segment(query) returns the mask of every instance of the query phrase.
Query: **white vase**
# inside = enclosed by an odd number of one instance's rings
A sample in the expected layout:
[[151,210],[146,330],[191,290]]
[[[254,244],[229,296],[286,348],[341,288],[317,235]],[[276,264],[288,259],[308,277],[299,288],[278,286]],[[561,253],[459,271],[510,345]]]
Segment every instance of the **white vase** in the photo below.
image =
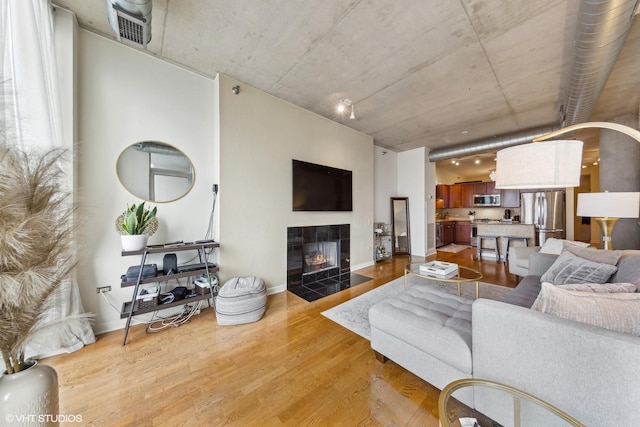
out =
[[148,239],[148,235],[144,234],[139,235],[121,235],[121,243],[123,251],[136,251],[141,250],[146,247]]
[[50,366],[34,363],[24,370],[14,374],[9,375],[5,373],[0,379],[0,424],[13,427],[24,426],[59,426],[58,380],[56,370]]

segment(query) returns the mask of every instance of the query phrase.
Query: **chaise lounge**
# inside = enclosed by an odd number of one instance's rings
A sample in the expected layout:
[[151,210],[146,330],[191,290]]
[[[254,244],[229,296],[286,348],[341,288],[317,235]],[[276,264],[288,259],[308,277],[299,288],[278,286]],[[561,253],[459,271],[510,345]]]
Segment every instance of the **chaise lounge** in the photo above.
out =
[[[533,394],[588,425],[606,426],[635,425],[640,417],[640,406],[636,405],[640,397],[640,367],[634,362],[640,353],[639,316],[624,320],[632,332],[622,332],[567,319],[530,308],[542,292],[569,292],[557,286],[542,284],[541,277],[546,279],[561,267],[565,273],[579,277],[585,268],[558,265],[567,255],[535,254],[531,255],[529,274],[507,296],[504,303],[480,298],[474,301],[446,293],[429,286],[414,286],[402,293],[379,302],[370,308],[371,345],[379,361],[392,360],[440,389],[454,380],[472,377],[500,382]],[[622,282],[631,283],[629,290],[640,284],[640,251],[620,251],[613,267],[593,267],[606,273],[615,269],[615,273],[609,275],[603,288]],[[640,314],[640,293],[628,293],[633,309]],[[589,300],[605,294],[577,293]],[[607,257],[606,251],[592,249],[591,255]]]

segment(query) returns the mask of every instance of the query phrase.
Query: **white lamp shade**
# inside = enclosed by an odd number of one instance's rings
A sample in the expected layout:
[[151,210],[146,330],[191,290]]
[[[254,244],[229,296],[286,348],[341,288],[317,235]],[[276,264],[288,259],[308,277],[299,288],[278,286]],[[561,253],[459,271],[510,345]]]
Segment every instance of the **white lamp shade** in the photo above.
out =
[[630,218],[636,218],[640,217],[640,192],[599,192],[595,193],[579,193],[577,203],[577,216],[586,217],[593,217]]
[[511,147],[498,151],[496,167],[496,189],[555,188],[575,187],[580,184],[582,153],[583,142],[578,140],[554,140],[552,141],[538,142]]

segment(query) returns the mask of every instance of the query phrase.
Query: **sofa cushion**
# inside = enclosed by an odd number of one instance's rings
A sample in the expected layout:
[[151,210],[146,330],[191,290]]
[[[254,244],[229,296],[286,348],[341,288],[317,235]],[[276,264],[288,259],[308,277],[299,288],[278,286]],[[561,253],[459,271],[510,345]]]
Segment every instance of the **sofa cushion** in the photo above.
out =
[[580,284],[573,284],[559,285],[558,287],[565,290],[570,291],[592,292],[597,293],[634,293],[637,289],[635,284],[629,283],[607,283],[609,282],[601,284],[588,283]]
[[537,310],[551,315],[616,331],[640,336],[640,293],[595,293],[575,291],[568,291],[543,281],[541,288]]
[[549,282],[555,285],[569,284],[574,283],[604,283],[617,271],[617,267],[613,265],[591,261],[577,256],[568,251],[561,253],[552,265],[541,277],[541,282]]
[[542,253],[552,254],[559,255],[565,247],[586,247],[590,244],[582,242],[551,238],[545,240],[539,252]]
[[540,276],[534,276],[530,275],[525,277],[518,283],[517,287],[509,292],[505,297],[504,302],[509,304],[516,305],[527,308],[530,308],[538,296],[540,291],[541,282],[540,281]]
[[567,251],[581,258],[596,262],[608,264],[612,265],[616,265],[623,253],[623,251],[603,250],[591,247],[586,247],[566,246],[562,251]]
[[611,278],[611,282],[626,282],[633,283],[640,286],[640,250],[624,250],[617,264],[618,270]]
[[[592,292],[593,293],[632,293],[636,292],[636,285],[629,283],[609,283],[599,284],[589,283],[587,284],[576,284],[558,285],[557,287],[566,291]],[[540,292],[531,306],[531,308],[538,311],[544,295]],[[555,285],[548,283],[550,285],[555,286]]]
[[430,285],[414,285],[402,293],[385,299],[371,307],[369,313],[369,319],[371,326],[385,332],[454,367],[465,372],[472,372],[471,345],[471,308],[473,300],[450,294]]

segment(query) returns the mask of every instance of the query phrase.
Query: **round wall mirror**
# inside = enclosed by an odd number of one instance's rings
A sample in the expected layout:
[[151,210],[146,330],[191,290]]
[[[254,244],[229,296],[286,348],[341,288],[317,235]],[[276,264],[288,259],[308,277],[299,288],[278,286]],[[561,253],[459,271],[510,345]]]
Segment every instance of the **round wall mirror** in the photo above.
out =
[[168,144],[155,141],[144,141],[131,145],[122,152],[117,161],[117,175],[122,185],[132,194],[141,199],[152,202],[168,202],[176,200],[187,194],[193,186],[195,174],[192,162],[183,152]]

